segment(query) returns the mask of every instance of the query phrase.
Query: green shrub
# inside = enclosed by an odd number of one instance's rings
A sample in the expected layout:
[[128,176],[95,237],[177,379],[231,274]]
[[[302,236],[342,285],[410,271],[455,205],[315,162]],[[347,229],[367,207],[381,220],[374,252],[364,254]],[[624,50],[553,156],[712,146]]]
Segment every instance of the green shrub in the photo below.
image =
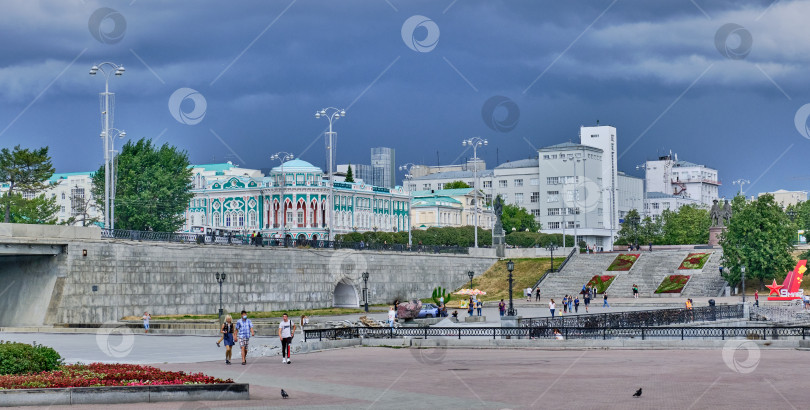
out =
[[59,354],[53,349],[49,347],[36,344],[32,345],[21,343],[0,341],[0,375],[11,374],[21,374],[54,370],[62,365],[63,360]]

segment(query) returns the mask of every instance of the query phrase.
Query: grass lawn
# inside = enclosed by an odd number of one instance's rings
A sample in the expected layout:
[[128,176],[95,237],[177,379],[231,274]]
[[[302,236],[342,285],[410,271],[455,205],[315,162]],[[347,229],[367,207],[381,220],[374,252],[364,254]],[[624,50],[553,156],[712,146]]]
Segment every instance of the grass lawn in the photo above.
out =
[[[512,259],[515,265],[513,273],[513,298],[518,299],[525,296],[523,291],[528,287],[533,287],[551,266],[551,258],[524,258],[520,259]],[[497,301],[501,299],[508,300],[508,272],[506,268],[506,259],[496,263],[482,275],[473,279],[473,286],[488,293],[479,297],[486,301]],[[563,261],[564,257],[554,257],[556,267]],[[465,296],[459,295],[453,295],[454,302]],[[468,283],[461,288],[469,288]],[[453,292],[460,290],[456,288]]]
[[[300,318],[301,315],[314,316],[328,316],[361,313],[365,311],[363,309],[347,308],[325,308],[323,309],[299,310],[261,312],[248,312],[248,317],[253,319],[258,318],[279,318],[285,313],[294,318]],[[151,320],[185,320],[216,319],[219,317],[215,314],[207,315],[153,315]],[[121,319],[124,320],[141,320],[143,316],[128,316]],[[240,312],[230,312],[235,321],[240,316]],[[378,307],[374,310],[382,311],[383,307]]]

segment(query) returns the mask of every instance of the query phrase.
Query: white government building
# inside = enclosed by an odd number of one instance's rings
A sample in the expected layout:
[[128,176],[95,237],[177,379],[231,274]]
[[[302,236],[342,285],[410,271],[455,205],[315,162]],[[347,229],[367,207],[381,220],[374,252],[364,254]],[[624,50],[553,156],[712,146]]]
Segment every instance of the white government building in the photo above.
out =
[[695,205],[710,208],[714,200],[719,199],[719,187],[721,183],[718,176],[718,171],[709,167],[677,159],[677,154],[671,154],[660,157],[656,160],[646,161],[643,167],[645,171],[646,195],[642,215],[657,220],[665,210],[674,211],[684,205]]
[[[569,142],[538,149],[538,157],[503,163],[490,170],[478,169],[478,182],[488,204],[498,194],[508,203],[520,206],[532,214],[540,225],[542,232],[575,235],[588,244],[607,249],[612,249],[612,239],[618,231],[620,221],[629,210],[642,207],[643,201],[643,180],[620,172],[617,168],[616,139],[616,129],[611,126],[580,127],[580,144]],[[474,172],[465,166],[466,170],[432,173],[406,180],[404,184],[412,190],[440,190],[448,183],[460,180],[475,187]],[[431,167],[413,167],[423,170]]]

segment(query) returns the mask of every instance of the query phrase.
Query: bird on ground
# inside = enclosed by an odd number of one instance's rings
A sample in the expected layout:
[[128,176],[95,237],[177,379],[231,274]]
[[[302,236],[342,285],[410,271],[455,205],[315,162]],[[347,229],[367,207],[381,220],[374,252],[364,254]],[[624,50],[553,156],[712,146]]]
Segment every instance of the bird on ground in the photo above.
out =
[[287,399],[289,396],[287,392],[283,389],[281,389],[281,395],[283,399]]
[[642,394],[642,388],[639,388],[633,395],[633,397],[640,397]]

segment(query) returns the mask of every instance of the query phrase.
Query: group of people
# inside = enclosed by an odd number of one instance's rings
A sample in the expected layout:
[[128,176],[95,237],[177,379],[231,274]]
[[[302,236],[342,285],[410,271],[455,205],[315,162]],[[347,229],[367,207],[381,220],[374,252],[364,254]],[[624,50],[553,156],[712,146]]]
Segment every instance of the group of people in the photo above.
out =
[[[225,364],[230,366],[232,355],[232,347],[238,343],[240,347],[241,353],[242,365],[246,365],[246,360],[249,349],[249,341],[251,337],[255,336],[255,332],[253,323],[247,316],[247,311],[241,310],[241,318],[234,323],[233,319],[231,315],[226,315],[220,330],[222,335],[216,343],[218,347],[224,342],[225,348]],[[291,364],[291,344],[296,330],[296,326],[285,312],[279,324],[278,335],[281,343],[282,357],[282,363]],[[302,326],[308,323],[309,319],[305,316],[302,316],[301,321]]]
[[477,311],[477,316],[482,316],[483,301],[480,299],[475,299],[471,297],[468,302],[468,316],[472,317],[474,315],[474,311]]
[[256,246],[257,248],[260,244],[263,248],[264,246],[263,238],[261,232],[257,231],[254,231],[250,236],[250,244]]
[[[584,286],[580,293],[577,295],[565,295],[562,300],[562,311],[560,315],[567,313],[572,313],[577,314],[581,303],[580,300],[579,295],[583,295],[583,303],[585,308],[585,312],[589,314],[589,307],[592,299],[596,298],[597,292],[596,287]],[[549,307],[552,319],[557,315],[557,308],[555,300],[550,298]],[[603,292],[603,303],[602,307],[609,308],[608,297],[607,292]],[[636,288],[634,284],[634,289]]]

